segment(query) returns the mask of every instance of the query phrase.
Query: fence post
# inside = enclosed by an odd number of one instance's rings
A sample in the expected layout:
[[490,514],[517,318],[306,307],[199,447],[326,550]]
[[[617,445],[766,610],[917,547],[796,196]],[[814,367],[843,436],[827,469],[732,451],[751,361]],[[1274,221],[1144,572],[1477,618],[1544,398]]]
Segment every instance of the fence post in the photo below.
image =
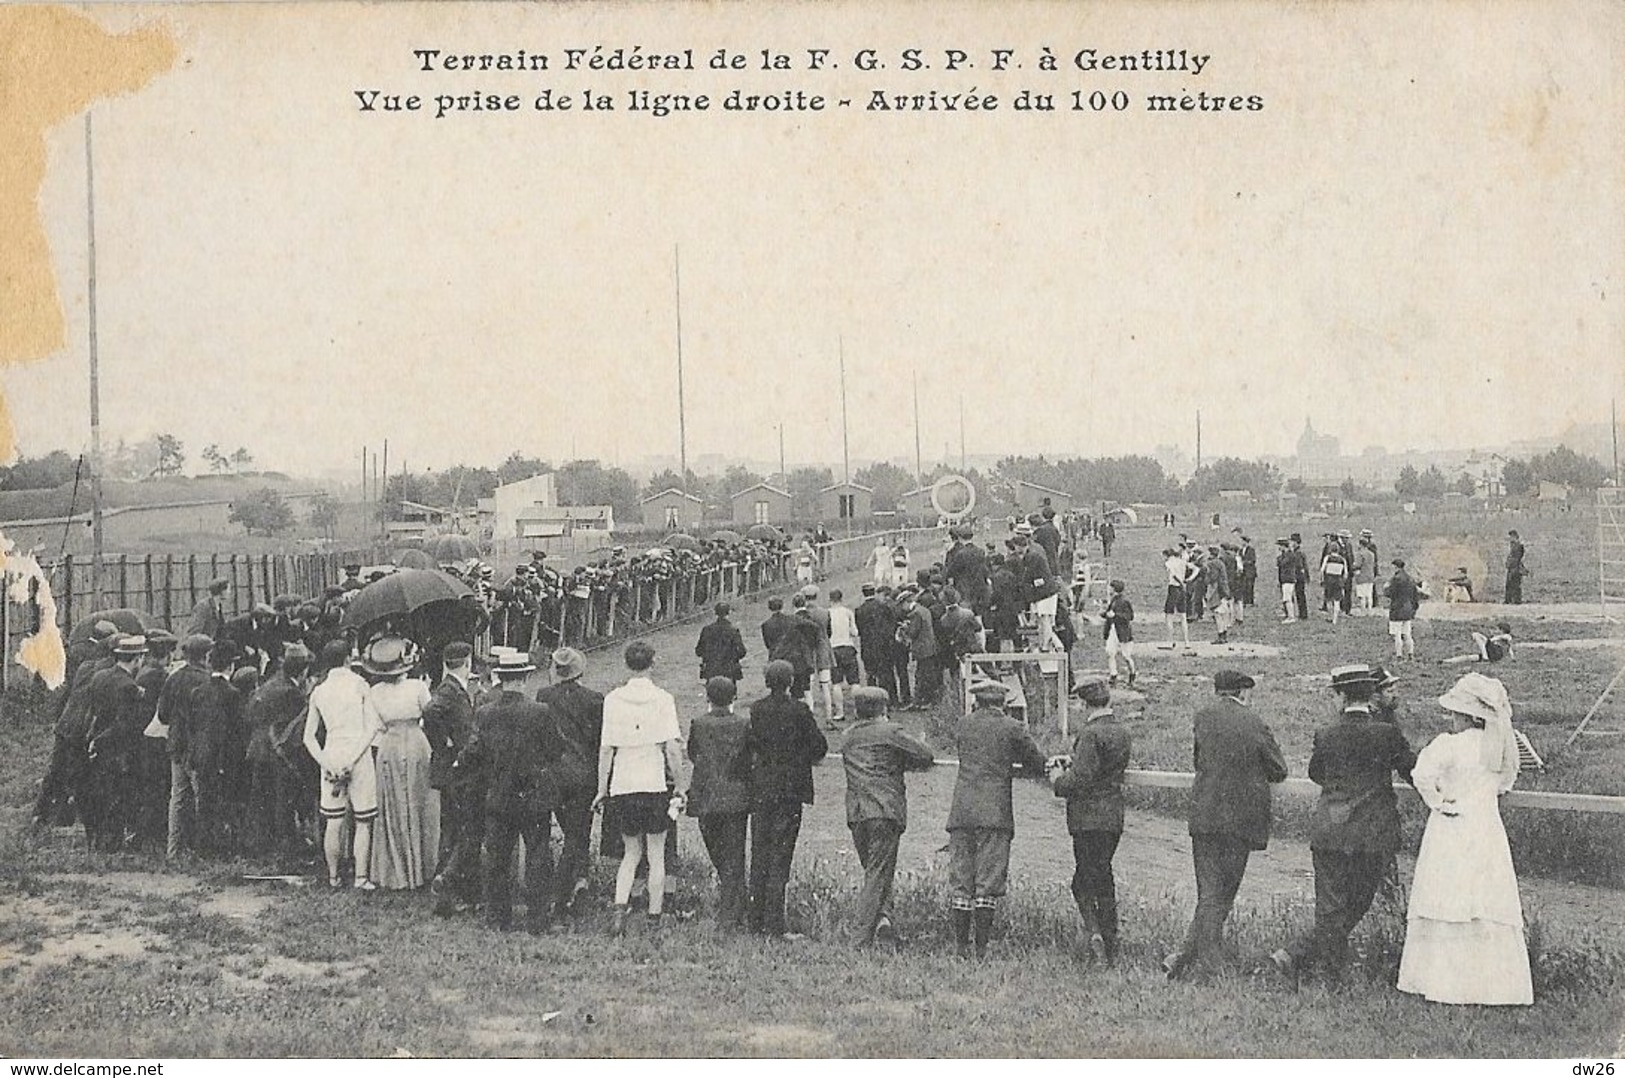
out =
[[61,606],[64,616],[63,634],[64,638],[70,633],[74,623],[73,599],[73,555],[67,555],[64,560],[63,599]]
[[618,589],[609,591],[608,610],[608,619],[609,633],[611,637],[616,636],[617,626]]
[[164,558],[164,568],[163,579],[164,583],[162,605],[164,624],[167,629],[173,632],[174,628],[172,612],[172,595],[173,557],[166,554]]
[[155,582],[151,553],[144,556],[143,563],[144,588],[145,598],[144,608],[146,612],[153,613],[155,606],[154,586]]
[[276,594],[272,573],[272,560],[270,555],[266,554],[261,556],[261,567],[262,583],[265,593],[264,598],[266,603],[270,604],[274,599]]
[[196,606],[197,601],[197,555],[189,554],[187,559],[188,593],[187,609],[190,610]]
[[121,553],[118,557],[118,572],[120,597],[119,606],[127,608],[131,606],[128,595],[128,556]]

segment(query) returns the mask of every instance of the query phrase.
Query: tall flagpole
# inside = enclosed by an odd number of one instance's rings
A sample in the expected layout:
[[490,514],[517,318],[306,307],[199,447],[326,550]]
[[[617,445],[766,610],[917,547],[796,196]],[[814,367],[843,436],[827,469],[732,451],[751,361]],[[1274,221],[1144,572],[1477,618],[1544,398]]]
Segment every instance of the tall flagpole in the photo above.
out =
[[687,495],[686,436],[686,420],[684,402],[684,381],[681,322],[680,271],[680,252],[674,244],[674,278],[676,301],[676,337],[680,456],[680,489]]
[[916,489],[923,489],[923,469],[921,451],[917,369],[913,374],[913,392],[914,426],[916,457]]
[[841,413],[843,452],[843,482],[850,483],[851,479],[850,472],[846,378],[846,372],[844,362],[844,338],[838,338],[838,344],[840,363]]
[[94,597],[93,608],[101,604],[102,562],[104,546],[101,432],[100,428],[96,269],[92,127],[91,111],[87,108],[85,116],[85,140],[87,195],[88,263],[87,311],[88,319],[92,518],[92,552],[91,587]]

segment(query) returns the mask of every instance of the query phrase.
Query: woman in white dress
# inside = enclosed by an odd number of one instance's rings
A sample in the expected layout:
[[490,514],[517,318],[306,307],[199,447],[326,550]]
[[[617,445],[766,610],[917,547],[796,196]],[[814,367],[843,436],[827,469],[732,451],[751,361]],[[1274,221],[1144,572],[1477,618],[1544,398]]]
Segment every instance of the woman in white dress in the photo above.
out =
[[1516,877],[1497,799],[1513,787],[1520,765],[1507,692],[1501,681],[1473,672],[1462,677],[1438,702],[1454,719],[1454,729],[1435,738],[1418,756],[1412,779],[1430,812],[1417,860],[1407,915],[1407,933],[1396,987],[1436,1002],[1455,1004],[1524,1005],[1533,1004],[1531,975]]
[[363,653],[363,668],[375,679],[369,697],[384,727],[375,744],[379,816],[371,852],[371,879],[379,888],[397,890],[425,887],[434,875],[440,844],[440,793],[430,785],[430,746],[420,724],[423,710],[430,700],[430,691],[423,680],[405,677],[415,658],[411,643],[395,636],[374,640]]

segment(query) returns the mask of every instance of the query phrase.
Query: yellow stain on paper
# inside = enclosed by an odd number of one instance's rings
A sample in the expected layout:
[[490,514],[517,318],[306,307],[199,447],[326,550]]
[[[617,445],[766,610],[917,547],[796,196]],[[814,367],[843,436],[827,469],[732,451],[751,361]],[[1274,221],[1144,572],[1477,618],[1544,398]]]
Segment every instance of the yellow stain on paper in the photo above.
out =
[[[37,360],[61,350],[65,344],[65,325],[44,225],[39,212],[39,195],[47,167],[46,134],[53,126],[76,116],[100,98],[134,92],[174,65],[178,46],[166,25],[151,25],[121,34],[111,33],[90,17],[66,7],[0,7],[0,253],[0,365]],[[65,657],[47,577],[31,556],[10,554],[11,544],[0,532],[0,561],[9,600],[27,603],[30,579],[39,581],[42,630],[22,643],[17,660],[54,687],[62,682]],[[15,452],[15,430],[7,403],[0,393],[0,461],[11,461]]]

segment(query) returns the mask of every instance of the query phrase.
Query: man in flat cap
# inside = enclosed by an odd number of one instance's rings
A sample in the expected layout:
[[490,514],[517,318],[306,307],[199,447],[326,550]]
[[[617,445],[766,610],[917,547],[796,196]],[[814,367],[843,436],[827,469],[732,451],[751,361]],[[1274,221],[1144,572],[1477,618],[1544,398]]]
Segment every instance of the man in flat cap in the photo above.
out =
[[1315,874],[1315,918],[1313,931],[1272,954],[1271,959],[1281,973],[1292,978],[1317,968],[1335,980],[1347,964],[1347,938],[1367,911],[1401,843],[1400,819],[1392,784],[1394,773],[1409,783],[1416,754],[1396,725],[1381,720],[1374,713],[1373,698],[1380,680],[1377,670],[1363,663],[1334,668],[1330,685],[1342,704],[1336,721],[1316,732],[1308,776],[1322,788],[1311,825],[1310,845]]
[[995,680],[981,680],[970,686],[976,707],[959,722],[956,732],[959,765],[947,828],[949,834],[951,911],[957,949],[961,957],[970,956],[973,931],[975,956],[985,956],[998,901],[1006,893],[1010,851],[1014,830],[1012,799],[1013,768],[1021,766],[1023,776],[1036,779],[1044,775],[1045,759],[1024,726],[1005,712],[1006,687]]
[[208,595],[197,603],[191,611],[185,630],[187,635],[201,634],[216,639],[220,638],[226,624],[225,595],[230,587],[230,580],[218,577],[209,584]]
[[907,823],[905,772],[927,770],[934,760],[928,745],[888,717],[889,694],[879,687],[859,687],[852,693],[857,722],[847,733],[841,748],[846,781],[846,817],[865,875],[854,927],[858,943],[895,944],[891,898],[899,843]]
[[1074,689],[1089,710],[1073,741],[1070,759],[1054,761],[1049,771],[1055,795],[1065,799],[1068,830],[1072,838],[1075,866],[1071,890],[1082,919],[1089,954],[1097,963],[1111,963],[1117,954],[1118,920],[1112,861],[1120,840],[1124,822],[1123,775],[1129,761],[1132,737],[1117,720],[1110,705],[1109,681],[1097,674],[1082,678]]
[[1164,969],[1170,979],[1179,978],[1194,962],[1211,969],[1220,956],[1223,931],[1252,851],[1267,848],[1271,806],[1270,785],[1284,780],[1287,773],[1283,756],[1270,730],[1251,710],[1247,698],[1255,679],[1234,670],[1220,670],[1214,677],[1216,699],[1197,711],[1194,722],[1194,783],[1192,788],[1189,824],[1198,897],[1192,923],[1182,947],[1164,960]]

